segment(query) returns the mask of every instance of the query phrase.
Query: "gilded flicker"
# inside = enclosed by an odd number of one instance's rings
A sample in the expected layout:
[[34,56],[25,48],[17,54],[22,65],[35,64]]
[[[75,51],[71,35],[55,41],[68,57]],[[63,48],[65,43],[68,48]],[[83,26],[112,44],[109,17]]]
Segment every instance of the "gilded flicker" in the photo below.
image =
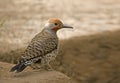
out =
[[58,51],[58,38],[56,33],[59,29],[66,28],[74,28],[70,26],[65,26],[59,19],[55,18],[50,18],[52,19],[49,19],[47,23],[45,25],[43,30],[34,37],[26,49],[22,55],[21,59],[19,60],[18,64],[13,67],[12,68],[10,71],[13,72],[13,71],[20,72],[24,70],[27,66],[30,66],[38,61],[40,61],[41,65],[47,65],[50,69],[51,67],[49,63],[51,61],[55,59],[57,55]]

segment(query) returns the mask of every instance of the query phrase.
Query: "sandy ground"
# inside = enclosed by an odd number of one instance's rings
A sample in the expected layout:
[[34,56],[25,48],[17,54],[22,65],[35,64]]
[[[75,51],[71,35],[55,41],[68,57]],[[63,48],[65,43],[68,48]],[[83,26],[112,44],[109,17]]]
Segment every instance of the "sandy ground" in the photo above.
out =
[[27,68],[26,70],[21,73],[16,73],[12,72],[14,73],[9,72],[10,68],[14,65],[12,64],[0,62],[0,83],[9,83],[7,82],[12,83],[73,83],[75,82],[71,81],[71,79],[65,75],[59,72],[55,71],[45,71],[41,70],[43,71],[39,71],[37,70],[38,71],[34,71],[30,68]]
[[[53,68],[58,71],[62,72],[68,76],[75,80],[79,83],[119,83],[120,81],[120,36],[120,31],[116,31],[114,32],[108,32],[100,34],[93,35],[87,36],[77,37],[60,41],[60,47],[59,54],[57,57],[55,62],[53,63],[51,63]],[[7,51],[7,52],[2,54],[2,51],[0,54],[0,60],[3,61],[11,63],[17,63],[19,58],[24,50],[24,48],[23,48],[12,51]],[[5,73],[7,72],[3,72],[3,74]],[[6,65],[5,67],[7,67]],[[7,69],[6,71],[8,71]],[[26,71],[27,73],[27,70]]]
[[63,40],[64,42],[62,46],[61,47],[63,50],[62,59],[59,61],[63,61],[63,66],[66,70],[66,74],[74,78],[79,82],[77,83],[119,83],[120,81],[120,36],[120,31],[115,31],[117,32],[107,32],[105,33],[88,36],[77,37],[75,38],[69,39],[65,41],[66,40]]

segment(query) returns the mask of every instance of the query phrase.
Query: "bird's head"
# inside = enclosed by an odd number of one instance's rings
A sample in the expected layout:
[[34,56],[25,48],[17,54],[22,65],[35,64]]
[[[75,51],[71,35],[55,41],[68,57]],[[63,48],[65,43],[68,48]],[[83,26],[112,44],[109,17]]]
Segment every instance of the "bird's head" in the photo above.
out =
[[49,19],[45,26],[45,28],[50,29],[56,32],[60,29],[65,28],[73,28],[73,27],[66,25],[63,24],[59,19],[55,18],[50,18],[52,19]]

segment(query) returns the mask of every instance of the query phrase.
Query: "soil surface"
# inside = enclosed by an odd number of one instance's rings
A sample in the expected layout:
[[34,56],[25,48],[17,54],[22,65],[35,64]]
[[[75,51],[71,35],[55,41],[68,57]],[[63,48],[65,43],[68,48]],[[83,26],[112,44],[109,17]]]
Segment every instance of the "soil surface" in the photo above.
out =
[[39,70],[33,71],[29,68],[28,68],[24,71],[20,73],[17,73],[13,72],[14,73],[9,72],[10,68],[14,65],[12,64],[0,62],[0,83],[75,83],[73,82],[72,82],[70,78],[63,74],[59,72],[55,71],[37,71]]
[[[52,67],[56,70],[62,72],[68,76],[75,80],[79,83],[119,83],[120,81],[120,36],[120,31],[116,31],[114,32],[108,32],[94,35],[77,37],[60,41],[60,47],[59,54],[54,62],[51,63]],[[2,61],[12,63],[17,63],[21,55],[25,48],[23,48],[19,49],[10,51],[9,50],[0,54],[0,61]],[[3,74],[5,73],[7,72],[3,72]],[[8,71],[10,70],[5,70]],[[5,67],[7,67],[6,65]],[[27,70],[26,71],[27,73]]]

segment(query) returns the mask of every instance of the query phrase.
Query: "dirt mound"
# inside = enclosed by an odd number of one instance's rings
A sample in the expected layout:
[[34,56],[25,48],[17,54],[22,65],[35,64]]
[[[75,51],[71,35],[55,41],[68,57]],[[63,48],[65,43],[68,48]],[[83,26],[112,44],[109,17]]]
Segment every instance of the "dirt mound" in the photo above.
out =
[[[53,66],[55,70],[62,72],[72,78],[73,78],[79,82],[77,83],[119,83],[120,81],[120,60],[120,31],[117,31],[113,32],[108,32],[94,35],[78,37],[73,38],[65,40],[61,40],[60,43],[60,49],[59,54],[56,61],[54,63],[51,63]],[[3,53],[1,52],[0,56],[0,60],[12,63],[17,63],[18,60],[21,54],[24,50],[24,48],[20,49],[11,51],[10,50],[5,53]]]
[[9,69],[14,65],[12,64],[11,64],[0,62],[0,83],[9,83],[7,82],[12,83],[73,83],[70,78],[63,74],[56,71],[34,71],[29,68],[28,68],[24,71],[21,73],[13,73],[9,72]]
[[67,40],[63,40],[63,44],[61,48],[63,48],[62,60],[63,64],[64,62],[63,67],[67,70],[66,74],[78,80],[78,82],[83,83],[119,83],[120,81],[120,36],[120,31],[117,31],[113,32],[108,32],[94,35],[78,37],[69,39]]

